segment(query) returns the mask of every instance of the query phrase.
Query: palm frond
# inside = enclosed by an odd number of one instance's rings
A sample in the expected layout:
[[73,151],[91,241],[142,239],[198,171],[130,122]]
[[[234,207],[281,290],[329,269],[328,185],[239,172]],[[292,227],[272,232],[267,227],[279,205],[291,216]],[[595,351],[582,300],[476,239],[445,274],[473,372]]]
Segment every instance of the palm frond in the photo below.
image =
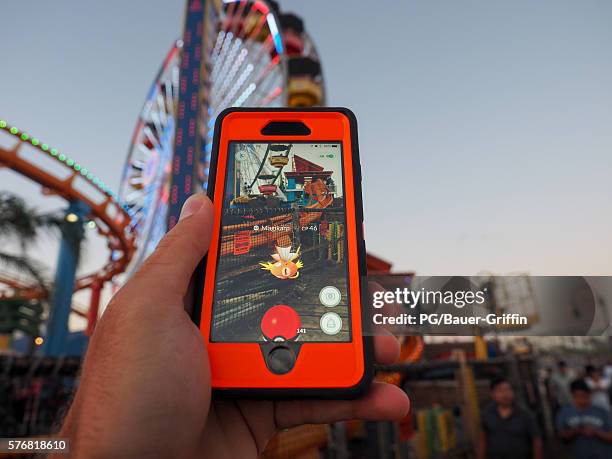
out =
[[33,244],[40,235],[41,230],[62,235],[76,248],[78,264],[80,262],[86,240],[82,228],[66,222],[63,213],[58,211],[45,213],[40,213],[33,207],[28,206],[22,198],[5,191],[0,191],[0,237],[15,238],[21,249],[22,253],[26,253],[28,246]]
[[32,279],[38,286],[48,292],[48,283],[45,278],[44,273],[44,266],[24,255],[15,255],[4,252],[0,252],[0,264],[20,274],[23,274]]
[[37,237],[36,212],[26,204],[24,200],[14,195],[7,192],[0,192],[0,236],[11,236],[17,239],[22,250]]

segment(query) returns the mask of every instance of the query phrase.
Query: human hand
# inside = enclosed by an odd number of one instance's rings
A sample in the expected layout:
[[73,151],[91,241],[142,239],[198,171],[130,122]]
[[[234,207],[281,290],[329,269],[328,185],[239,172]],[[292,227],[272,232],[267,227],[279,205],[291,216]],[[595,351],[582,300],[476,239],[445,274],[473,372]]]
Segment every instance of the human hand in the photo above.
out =
[[[185,203],[178,224],[167,234],[141,268],[114,297],[99,322],[89,344],[78,389],[61,431],[71,439],[71,457],[133,458],[150,457],[256,458],[276,430],[308,423],[326,423],[350,419],[393,420],[402,418],[409,411],[409,400],[402,390],[389,384],[374,383],[364,397],[349,401],[327,401],[297,400],[293,401],[211,400],[211,378],[207,351],[199,331],[186,311],[191,307],[190,281],[197,264],[208,250],[212,229],[213,208],[209,198],[195,194]],[[392,363],[399,355],[399,346],[393,336],[376,336],[375,355],[379,363]]]
[[585,436],[590,437],[596,435],[596,430],[593,426],[589,425],[585,425],[581,427],[581,434]]

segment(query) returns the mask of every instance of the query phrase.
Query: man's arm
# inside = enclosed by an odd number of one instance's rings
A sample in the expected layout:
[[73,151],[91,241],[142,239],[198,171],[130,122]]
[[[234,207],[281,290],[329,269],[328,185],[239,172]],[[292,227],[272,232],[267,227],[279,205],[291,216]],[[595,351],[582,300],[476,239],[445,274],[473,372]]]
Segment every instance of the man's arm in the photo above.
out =
[[543,443],[541,437],[535,437],[534,436],[532,445],[533,451],[533,459],[542,459],[543,457]]
[[612,414],[606,411],[604,419],[605,423],[601,429],[595,429],[594,435],[598,438],[607,443],[612,443]]
[[599,429],[594,431],[594,435],[603,441],[608,443],[612,443],[612,431],[608,431],[600,430]]
[[486,457],[486,435],[484,431],[481,431],[479,445],[478,444],[477,458],[480,459],[485,459]]
[[573,439],[577,435],[581,433],[581,428],[571,428],[566,425],[566,418],[567,418],[565,409],[562,409],[557,415],[555,424],[556,424],[558,434],[561,439],[565,441],[569,441]]
[[567,441],[572,440],[575,436],[580,434],[581,432],[581,428],[566,428],[568,429],[561,430],[559,431],[559,435],[562,439]]
[[542,459],[542,439],[539,426],[533,414],[527,409],[526,411],[529,433],[532,440],[533,459]]

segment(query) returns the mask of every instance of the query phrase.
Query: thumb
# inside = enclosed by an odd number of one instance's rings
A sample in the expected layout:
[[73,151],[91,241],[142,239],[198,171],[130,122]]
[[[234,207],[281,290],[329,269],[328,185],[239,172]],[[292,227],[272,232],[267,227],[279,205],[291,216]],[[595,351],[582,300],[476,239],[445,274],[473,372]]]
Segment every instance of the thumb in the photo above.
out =
[[155,285],[162,286],[174,293],[184,295],[188,287],[191,277],[199,262],[208,250],[212,233],[213,215],[213,205],[209,198],[201,194],[190,196],[183,206],[179,220],[175,227],[165,235],[155,250],[142,266],[138,276],[141,280],[145,280],[151,287]]

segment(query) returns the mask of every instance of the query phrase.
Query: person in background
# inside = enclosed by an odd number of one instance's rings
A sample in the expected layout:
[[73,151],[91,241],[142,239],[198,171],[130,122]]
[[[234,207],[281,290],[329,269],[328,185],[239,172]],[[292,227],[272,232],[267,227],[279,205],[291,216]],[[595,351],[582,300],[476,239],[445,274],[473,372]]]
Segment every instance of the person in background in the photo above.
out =
[[609,400],[612,402],[612,359],[608,359],[606,363],[603,367],[603,377],[609,381],[610,381],[610,385],[608,391]]
[[584,380],[578,379],[571,383],[570,388],[574,404],[564,406],[556,417],[556,426],[560,437],[571,444],[573,459],[612,459],[612,421],[610,417],[610,412],[600,407],[591,404],[591,390]]
[[603,368],[603,377],[609,380],[612,380],[612,359],[609,359]]
[[549,386],[551,393],[551,397],[553,400],[553,414],[556,414],[562,406],[573,403],[569,387],[572,380],[568,370],[566,362],[562,360],[557,362],[556,370],[550,375]]
[[516,403],[514,391],[509,382],[503,378],[497,378],[491,382],[491,393],[492,403],[485,407],[481,414],[482,431],[478,453],[478,459],[542,459],[542,441],[540,431],[534,418],[530,412]]
[[591,402],[594,406],[598,406],[610,412],[610,399],[609,394],[610,384],[610,380],[602,376],[601,371],[596,367],[592,365],[587,365],[585,369],[585,375],[586,373],[585,381],[591,391]]

